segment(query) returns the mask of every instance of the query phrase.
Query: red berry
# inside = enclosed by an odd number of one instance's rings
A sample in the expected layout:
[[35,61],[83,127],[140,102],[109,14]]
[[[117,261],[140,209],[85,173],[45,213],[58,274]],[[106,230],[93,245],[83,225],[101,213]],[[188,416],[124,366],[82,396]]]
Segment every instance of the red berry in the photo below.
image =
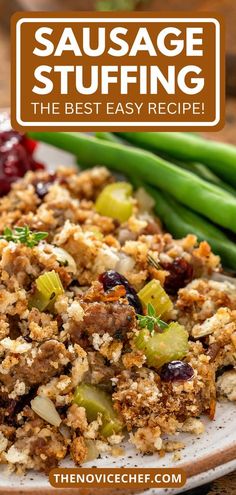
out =
[[130,285],[128,281],[124,276],[113,270],[108,270],[100,275],[99,278],[100,281],[103,285],[104,290],[107,291],[118,285],[122,285],[125,287],[126,291],[126,297],[130,305],[134,307],[136,313],[141,314],[142,314],[142,306],[138,296],[134,288]]
[[162,268],[170,273],[165,280],[164,284],[164,288],[168,294],[175,295],[179,289],[187,285],[193,278],[193,266],[183,258],[177,257],[173,262],[169,263],[162,263]]
[[161,368],[160,375],[162,381],[165,382],[173,382],[186,381],[192,379],[194,372],[193,368],[187,363],[182,361],[172,361],[168,363],[167,363]]
[[34,170],[45,167],[41,164],[36,162],[33,157],[33,151],[35,150],[36,144],[25,136],[11,129],[7,117],[5,119],[0,117],[0,196],[7,194],[11,188],[11,184],[20,178],[24,176],[27,171]]

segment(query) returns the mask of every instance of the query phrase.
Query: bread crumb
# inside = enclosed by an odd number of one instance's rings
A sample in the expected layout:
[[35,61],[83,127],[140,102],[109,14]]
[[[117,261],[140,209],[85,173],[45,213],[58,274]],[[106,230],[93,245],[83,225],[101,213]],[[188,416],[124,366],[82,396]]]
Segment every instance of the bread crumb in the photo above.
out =
[[0,453],[4,452],[6,449],[8,445],[8,441],[6,437],[5,437],[1,431],[0,432]]
[[194,418],[188,418],[183,424],[181,428],[181,431],[191,433],[197,435],[202,434],[205,430],[205,429],[204,425],[200,419]]
[[88,424],[86,416],[86,411],[84,407],[80,407],[76,404],[72,404],[68,410],[67,413],[67,417],[66,422],[67,426],[71,427],[75,429],[79,428],[81,431],[85,431],[87,429],[88,425]]
[[166,452],[172,452],[176,450],[180,450],[184,449],[185,445],[183,442],[171,441],[167,441],[163,443],[163,446]]
[[230,370],[223,373],[223,375],[218,378],[217,383],[217,390],[219,394],[220,395],[226,397],[231,401],[235,401],[236,399],[236,370]]
[[84,438],[81,436],[79,437],[77,437],[73,440],[70,451],[71,455],[72,458],[75,463],[80,465],[81,464],[85,461],[88,454],[88,449],[85,442]]
[[182,458],[181,452],[177,451],[173,454],[172,458],[173,462],[177,462],[181,460]]
[[83,320],[84,315],[84,311],[82,307],[78,301],[73,301],[71,305],[68,308],[68,315],[70,319],[71,317],[74,321],[79,322]]
[[6,460],[10,463],[13,464],[19,463],[22,464],[26,464],[27,466],[28,456],[28,452],[18,450],[13,444],[5,455]]
[[93,345],[94,349],[98,351],[103,344],[111,342],[113,340],[109,333],[105,333],[102,335],[101,336],[97,333],[93,333],[92,336],[93,341]]

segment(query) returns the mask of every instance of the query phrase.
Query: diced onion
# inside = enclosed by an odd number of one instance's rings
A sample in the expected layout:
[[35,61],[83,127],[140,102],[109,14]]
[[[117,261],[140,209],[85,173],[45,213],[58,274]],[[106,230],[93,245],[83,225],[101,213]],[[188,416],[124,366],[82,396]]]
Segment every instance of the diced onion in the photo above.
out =
[[144,188],[141,187],[136,191],[135,196],[138,202],[140,210],[143,211],[148,211],[152,210],[155,204],[155,202],[153,198],[148,194]]
[[228,275],[226,275],[222,273],[213,272],[213,273],[210,278],[212,280],[214,280],[218,282],[224,283],[226,282],[235,286],[236,286],[236,278]]
[[124,275],[128,272],[132,271],[134,267],[135,263],[134,259],[124,253],[119,253],[119,258],[120,258],[117,264],[116,265],[115,270],[119,273],[123,275]]
[[76,274],[77,269],[76,264],[74,259],[67,251],[62,248],[58,247],[54,247],[53,250],[53,251],[56,256],[58,262],[65,265],[73,274]]
[[64,438],[69,439],[71,438],[70,428],[64,424],[60,424],[62,425],[59,428],[60,433],[61,433]]
[[41,396],[37,396],[32,400],[31,401],[31,407],[34,412],[43,419],[47,422],[54,426],[58,427],[61,423],[61,419],[56,409],[54,403],[47,397]]
[[86,462],[88,462],[98,458],[99,453],[98,449],[94,440],[89,439],[85,439],[85,443],[88,451],[87,454],[85,461]]

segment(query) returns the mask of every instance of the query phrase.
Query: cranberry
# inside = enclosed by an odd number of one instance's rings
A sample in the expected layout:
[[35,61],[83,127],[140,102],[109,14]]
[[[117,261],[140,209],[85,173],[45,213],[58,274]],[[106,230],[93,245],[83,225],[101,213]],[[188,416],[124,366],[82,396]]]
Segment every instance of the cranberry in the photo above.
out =
[[40,199],[42,199],[46,196],[49,191],[51,185],[54,181],[56,177],[56,175],[55,173],[51,173],[50,175],[49,173],[48,179],[45,181],[40,181],[35,184],[35,191],[37,195]]
[[164,288],[168,294],[175,295],[179,289],[187,285],[193,278],[193,266],[183,258],[178,257],[171,263],[162,263],[161,267],[165,270],[169,271],[169,275],[166,278],[164,284]]
[[6,117],[0,115],[0,196],[6,195],[9,191],[12,183],[24,176],[27,171],[31,170],[35,171],[35,170],[44,168],[43,165],[35,161],[33,157],[33,152],[35,148],[36,144],[25,136],[11,129],[8,121]]
[[43,199],[47,194],[49,190],[49,184],[46,182],[38,182],[35,186],[35,191],[37,195],[40,199]]
[[23,145],[27,150],[30,154],[33,154],[37,147],[37,142],[30,139],[24,135],[22,137],[22,143]]
[[129,285],[128,281],[124,276],[113,270],[109,270],[107,271],[102,273],[99,277],[100,282],[102,283],[105,291],[110,290],[114,287],[118,285],[122,285],[126,286],[127,284]]
[[113,288],[118,285],[122,285],[125,287],[126,291],[126,297],[130,305],[132,305],[138,314],[142,314],[142,306],[138,296],[134,288],[130,285],[128,281],[124,276],[113,270],[108,270],[100,275],[99,279],[102,284],[105,291],[111,290]]
[[172,361],[162,366],[160,373],[161,380],[165,382],[173,382],[186,381],[192,379],[194,372],[193,368],[187,363],[182,361]]

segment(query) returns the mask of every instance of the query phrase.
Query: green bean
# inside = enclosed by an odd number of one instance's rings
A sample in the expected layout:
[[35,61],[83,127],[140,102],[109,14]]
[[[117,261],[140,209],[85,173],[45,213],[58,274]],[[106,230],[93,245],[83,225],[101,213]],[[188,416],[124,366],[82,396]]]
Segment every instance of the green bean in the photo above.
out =
[[225,266],[232,269],[236,270],[236,245],[228,239],[226,235],[205,219],[176,202],[171,196],[158,190],[148,186],[144,186],[148,193],[152,196],[155,201],[155,205],[154,209],[156,214],[162,221],[170,233],[176,238],[182,238],[191,233],[197,236],[198,240],[202,241],[206,240],[211,246],[214,252],[220,256]]
[[162,153],[158,153],[158,155],[176,165],[197,175],[208,182],[212,183],[224,190],[227,191],[235,197],[236,197],[236,190],[231,186],[225,182],[213,172],[203,164],[194,162],[186,162],[174,159],[166,154]]
[[[167,154],[168,153],[157,153],[159,157],[169,161],[182,168],[197,175],[203,179],[214,184],[236,196],[236,190],[228,184],[221,180],[220,178],[204,165],[200,163],[190,162],[185,162],[174,159]],[[97,138],[112,142],[123,144],[132,144],[117,136],[116,134],[108,132],[98,132],[95,134]],[[196,134],[190,133],[194,135]]]
[[236,186],[236,147],[231,145],[214,141],[204,139],[199,136],[178,132],[165,132],[161,133],[157,132],[136,132],[132,133],[126,132],[116,133],[131,142],[144,148],[153,151],[162,151],[175,158],[187,161],[196,161],[206,165],[221,178],[230,184]]
[[116,171],[131,175],[136,175],[151,185],[156,186],[171,194],[179,201],[207,217],[214,222],[236,233],[236,201],[233,196],[214,185],[206,182],[200,178],[191,173],[181,169],[149,152],[138,149],[104,141],[81,133],[51,132],[31,132],[29,136],[41,140],[73,153],[84,163],[92,166],[96,164],[104,165]]
[[[236,197],[236,190],[231,186],[222,180],[211,170],[207,168],[208,167],[201,163],[190,162],[186,162],[174,159],[174,158],[169,156],[168,153],[160,152],[155,154],[159,155],[158,156],[184,169],[197,175],[203,179],[216,185],[232,194]],[[106,140],[112,142],[116,142],[122,144],[132,144],[117,136],[117,134],[108,132],[97,132],[96,135],[97,138]],[[134,144],[142,149],[142,147],[137,143]],[[196,135],[193,133],[189,133],[193,136]]]
[[96,132],[95,135],[96,138],[107,141],[120,144],[124,144],[125,142],[126,141],[112,133],[108,132]]
[[[185,230],[181,229],[179,230],[183,232],[183,236],[188,234],[188,228],[197,235],[200,240],[208,239],[208,242],[213,237],[223,241],[229,241],[232,249],[232,244],[223,232],[203,218],[183,207],[180,215],[179,224],[174,223],[173,228],[170,226],[171,232],[175,235],[178,231],[178,226],[185,217],[188,226]],[[180,162],[175,160],[174,163],[177,165],[195,173],[206,180],[220,184],[224,188],[235,193],[234,189],[225,183],[206,167],[204,165],[196,163],[190,163]],[[144,185],[142,181],[136,176],[128,176],[129,180],[133,185],[134,188],[144,187],[155,199],[155,189],[150,186]],[[109,132],[104,133],[98,132],[96,134],[98,138],[114,142],[116,142],[117,136]],[[181,210],[181,205],[175,202],[175,200],[169,196],[169,205],[172,201],[172,205],[175,212],[179,205]],[[157,194],[167,196],[169,195],[157,190]],[[156,204],[156,212],[158,215],[158,207]],[[168,197],[166,197],[166,201],[168,201]],[[199,236],[199,232],[201,232],[201,236]]]
[[204,165],[200,163],[190,162],[186,162],[174,161],[175,164],[189,171],[194,173],[203,179],[216,185],[232,194],[232,195],[236,197],[236,190],[231,186],[218,177],[218,176]]

